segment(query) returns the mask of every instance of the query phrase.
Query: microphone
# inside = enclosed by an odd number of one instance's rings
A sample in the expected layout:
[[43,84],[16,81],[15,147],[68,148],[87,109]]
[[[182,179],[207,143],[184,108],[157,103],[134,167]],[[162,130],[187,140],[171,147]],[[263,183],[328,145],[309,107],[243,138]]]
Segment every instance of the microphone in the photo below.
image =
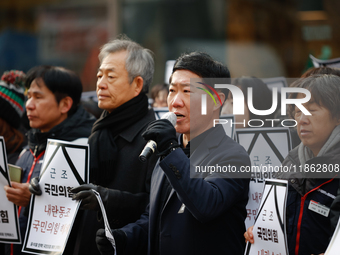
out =
[[[143,150],[139,156],[139,160],[142,162],[146,162],[149,157],[154,153],[157,147],[157,145],[155,141],[151,140],[149,140],[145,146]],[[167,113],[163,115],[161,119],[166,119],[170,121],[173,126],[175,126],[177,121],[177,119],[176,115],[172,112],[167,112]]]

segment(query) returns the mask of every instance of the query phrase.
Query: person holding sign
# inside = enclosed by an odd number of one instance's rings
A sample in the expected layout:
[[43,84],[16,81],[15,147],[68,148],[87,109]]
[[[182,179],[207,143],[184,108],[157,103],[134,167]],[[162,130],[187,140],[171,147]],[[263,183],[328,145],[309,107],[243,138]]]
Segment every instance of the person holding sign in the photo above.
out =
[[[197,52],[193,52],[179,57],[174,66],[170,81],[168,100],[169,111],[176,114],[177,120],[175,127],[167,119],[161,119],[150,123],[147,129],[142,135],[145,140],[154,140],[157,144],[160,158],[153,172],[151,183],[150,202],[144,214],[134,223],[113,231],[118,254],[149,254],[196,254],[243,254],[245,246],[243,239],[244,222],[246,215],[245,207],[248,199],[249,178],[233,178],[233,174],[229,174],[225,172],[205,172],[195,173],[196,166],[202,167],[219,165],[223,167],[233,166],[236,172],[243,166],[250,166],[250,160],[245,150],[237,143],[227,136],[221,124],[213,128],[213,119],[219,118],[220,109],[225,98],[223,89],[212,90],[215,98],[207,97],[207,114],[202,116],[200,107],[201,99],[213,85],[208,85],[203,77],[224,78],[226,83],[230,77],[228,68],[212,59],[208,54]],[[114,254],[112,245],[106,238],[104,229],[100,229],[97,233],[97,246],[102,254]],[[178,140],[176,137],[176,131],[181,134]]]
[[[12,182],[12,187],[6,186],[5,189],[8,200],[19,206],[19,218],[22,241],[26,231],[28,216],[28,207],[31,195],[29,188],[29,183],[31,179],[39,176],[46,147],[47,139],[51,138],[56,139],[71,141],[81,138],[87,138],[90,134],[95,118],[84,110],[79,104],[82,91],[82,85],[80,79],[74,72],[62,67],[46,66],[37,66],[28,71],[27,75],[26,86],[28,89],[28,98],[26,104],[27,115],[32,129],[28,132],[28,145],[24,150],[15,165],[22,167],[24,172],[22,183]],[[15,255],[22,254],[21,249],[22,245],[14,245],[11,247],[7,246],[6,255],[12,254]]]
[[[340,211],[340,188],[339,184],[340,146],[340,77],[333,75],[313,75],[306,78],[301,78],[292,85],[298,88],[307,89],[311,94],[311,99],[302,105],[312,115],[309,115],[296,106],[290,112],[297,122],[297,131],[302,143],[291,151],[282,164],[290,169],[290,172],[282,172],[277,174],[277,178],[289,180],[286,214],[286,227],[288,248],[290,255],[320,254],[324,253],[332,236],[338,220]],[[254,234],[251,226],[245,234],[246,241],[254,242]],[[301,99],[306,96],[301,93],[291,94],[291,98]]]

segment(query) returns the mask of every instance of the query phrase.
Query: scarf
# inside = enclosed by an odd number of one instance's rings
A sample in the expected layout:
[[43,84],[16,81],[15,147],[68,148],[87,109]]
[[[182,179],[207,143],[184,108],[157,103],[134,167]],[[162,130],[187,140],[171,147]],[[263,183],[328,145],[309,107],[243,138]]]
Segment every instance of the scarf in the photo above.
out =
[[[340,142],[340,125],[339,125],[335,127],[330,136],[326,142],[321,149],[317,156],[318,157],[324,156],[324,155],[332,150],[334,146]],[[303,165],[309,160],[313,158],[314,158],[314,156],[311,150],[302,143],[300,143],[298,150],[298,155],[301,165]]]
[[143,92],[137,96],[112,111],[111,113],[104,111],[98,120],[94,123],[90,137],[88,142],[90,146],[90,182],[105,186],[115,177],[117,156],[119,151],[115,141],[118,135],[123,131],[144,117],[148,111],[148,98]]

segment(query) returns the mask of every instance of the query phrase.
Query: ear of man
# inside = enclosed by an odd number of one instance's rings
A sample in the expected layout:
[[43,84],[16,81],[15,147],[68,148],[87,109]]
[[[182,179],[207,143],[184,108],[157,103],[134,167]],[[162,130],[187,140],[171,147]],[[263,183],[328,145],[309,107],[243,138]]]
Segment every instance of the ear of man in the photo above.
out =
[[222,104],[222,105],[221,105],[220,101],[216,95],[216,93],[214,96],[217,104],[214,107],[214,111],[217,110],[219,110],[222,106],[224,102],[225,100],[225,94],[222,92],[218,91],[217,93],[221,100]]
[[143,88],[144,81],[142,77],[140,76],[136,76],[138,77],[135,77],[131,85],[134,86],[135,95],[134,95],[135,97],[139,95],[141,92]]
[[59,109],[62,114],[67,114],[71,108],[73,104],[73,99],[69,96],[65,96],[67,97],[62,98],[59,103]]

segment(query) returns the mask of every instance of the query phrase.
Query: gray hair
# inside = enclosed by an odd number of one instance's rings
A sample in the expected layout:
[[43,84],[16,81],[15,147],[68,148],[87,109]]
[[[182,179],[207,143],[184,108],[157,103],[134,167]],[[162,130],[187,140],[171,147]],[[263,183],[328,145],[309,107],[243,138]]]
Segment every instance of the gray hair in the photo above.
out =
[[154,61],[152,56],[153,54],[151,50],[144,48],[140,45],[138,43],[134,42],[127,37],[123,35],[109,42],[102,46],[100,50],[99,56],[100,63],[102,63],[103,59],[109,55],[110,53],[114,53],[120,51],[127,51],[128,53],[125,64],[125,67],[128,73],[130,84],[136,76],[141,76],[143,79],[143,87],[142,92],[147,93],[150,85],[152,81],[154,72]]
[[[291,86],[293,87],[304,88],[311,92],[311,99],[317,104],[326,108],[330,111],[332,117],[336,119],[340,119],[340,77],[335,75],[323,74],[324,75],[316,74],[317,75],[312,75],[306,78],[301,78],[293,83]],[[295,114],[294,107],[290,107],[289,113],[293,118]],[[290,94],[290,98],[297,98],[297,93]]]

